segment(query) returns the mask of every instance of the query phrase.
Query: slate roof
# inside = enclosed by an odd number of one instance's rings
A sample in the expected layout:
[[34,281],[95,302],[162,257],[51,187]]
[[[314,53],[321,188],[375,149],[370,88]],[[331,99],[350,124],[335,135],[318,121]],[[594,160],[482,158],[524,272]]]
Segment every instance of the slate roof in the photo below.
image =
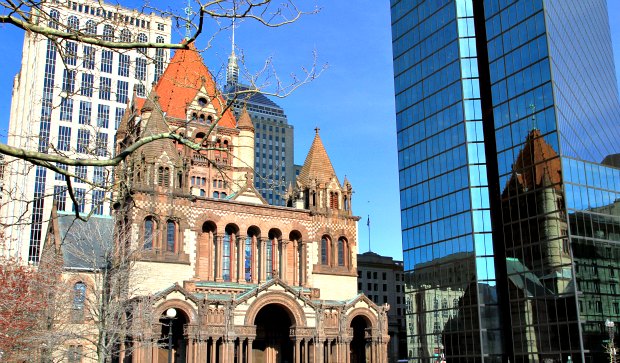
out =
[[315,179],[320,183],[326,183],[330,182],[332,178],[335,178],[339,185],[340,185],[332,164],[319,135],[319,130],[316,128],[316,134],[305,161],[297,179],[297,181],[303,185],[310,186]]
[[73,214],[62,214],[58,213],[58,224],[61,250],[65,267],[75,269],[85,269],[89,270],[100,269],[107,267],[106,257],[113,251],[114,241],[113,237],[114,227],[114,220],[110,217],[101,217],[91,216],[87,222],[76,219]]
[[[199,90],[204,86],[209,97],[216,111],[220,114],[226,104],[210,72],[204,63],[202,58],[192,43],[189,49],[177,50],[163,74],[160,78],[156,87],[157,91],[160,96],[159,103],[163,112],[169,117],[183,119],[187,119],[187,107],[196,97]],[[235,128],[236,124],[234,116],[230,109],[227,109],[222,116],[218,123],[219,127]]]
[[541,297],[549,295],[553,295],[541,282],[539,278],[533,273],[517,259],[513,258],[506,258],[507,266],[507,273],[510,281],[518,288],[524,291],[528,297]]
[[[250,92],[246,93],[238,94],[237,101],[241,104],[245,103],[252,104],[263,105],[279,109],[283,109],[280,106],[271,100],[266,96],[259,92]],[[232,99],[236,93],[252,90],[249,86],[238,84],[233,85],[229,85],[225,90],[227,99]]]

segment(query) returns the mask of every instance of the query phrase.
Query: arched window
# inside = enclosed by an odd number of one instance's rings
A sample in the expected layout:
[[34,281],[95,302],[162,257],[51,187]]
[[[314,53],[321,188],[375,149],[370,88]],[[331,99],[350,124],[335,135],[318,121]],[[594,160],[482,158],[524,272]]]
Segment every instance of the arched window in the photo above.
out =
[[244,274],[246,282],[252,282],[252,266],[253,254],[252,241],[255,236],[251,234],[248,234],[245,241],[244,250]]
[[73,301],[74,309],[81,310],[83,310],[86,296],[86,284],[80,281],[75,283],[73,289]]
[[227,230],[224,235],[222,250],[222,277],[224,281],[231,281],[230,270],[231,245],[232,237],[232,233]]
[[338,241],[337,245],[338,263],[339,266],[345,266],[345,242],[341,237]]
[[227,197],[227,193],[223,192],[220,193],[220,198],[223,199],[225,199]]
[[169,220],[167,223],[166,238],[166,251],[171,252],[175,252],[176,242],[176,223],[173,221]]
[[322,237],[321,242],[320,250],[321,252],[321,264],[323,265],[327,265],[328,263],[328,241],[326,237]]
[[213,198],[219,199],[220,195],[219,192],[215,191],[213,193]]
[[110,25],[105,25],[103,29],[103,40],[106,41],[113,41],[114,39],[114,30],[112,26]]
[[79,29],[79,19],[75,16],[70,16],[68,19],[68,24],[67,22],[68,28],[69,30],[74,31],[78,31]]
[[85,30],[86,34],[91,35],[96,35],[97,33],[97,27],[96,23],[92,20],[88,20],[86,23],[86,28]]
[[153,247],[153,240],[155,228],[155,223],[152,217],[148,217],[145,219],[144,226],[144,249],[147,250],[151,250]]
[[131,42],[132,36],[130,31],[126,29],[123,29],[121,32],[120,37],[120,41],[123,42],[127,43]]
[[[147,43],[148,41],[148,37],[143,33],[139,33],[137,37],[137,42],[142,43]],[[146,54],[147,50],[147,48],[138,48],[138,51],[143,54]]]
[[338,193],[334,192],[330,192],[330,208],[333,209],[339,209]]
[[[158,80],[161,76],[163,72],[164,67],[164,63],[165,53],[164,49],[156,49],[155,64],[155,80]],[[161,35],[156,38],[156,43],[164,43],[164,39]]]
[[158,172],[158,185],[165,187],[169,187],[170,183],[170,169],[167,167],[159,167]]
[[59,13],[58,11],[53,9],[53,10],[50,11],[50,20],[48,21],[48,25],[49,27],[54,29],[58,29]]

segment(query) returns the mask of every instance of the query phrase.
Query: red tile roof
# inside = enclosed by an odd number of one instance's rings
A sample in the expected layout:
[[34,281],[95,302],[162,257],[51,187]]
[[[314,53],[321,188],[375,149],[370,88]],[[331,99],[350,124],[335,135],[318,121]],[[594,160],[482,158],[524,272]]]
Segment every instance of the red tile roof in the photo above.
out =
[[[204,86],[209,97],[218,113],[221,114],[226,104],[226,103],[211,74],[205,65],[201,56],[192,44],[190,44],[190,49],[184,50],[177,50],[156,86],[157,92],[160,97],[159,101],[162,111],[166,113],[166,116],[182,119],[187,119],[187,106],[196,96],[199,90]],[[228,108],[224,113],[218,123],[219,127],[236,128],[236,123],[235,118],[232,112]]]

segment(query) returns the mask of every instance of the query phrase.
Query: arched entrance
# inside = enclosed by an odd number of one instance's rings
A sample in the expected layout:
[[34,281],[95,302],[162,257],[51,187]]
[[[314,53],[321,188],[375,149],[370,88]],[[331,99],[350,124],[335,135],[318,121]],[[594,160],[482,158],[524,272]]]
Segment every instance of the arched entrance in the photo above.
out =
[[367,363],[367,357],[370,357],[369,346],[367,339],[367,333],[371,327],[369,322],[366,317],[359,315],[352,319],[351,323],[351,327],[353,331],[353,337],[350,346],[350,363]]
[[172,357],[172,362],[177,363],[187,363],[187,340],[184,335],[184,327],[189,321],[188,316],[180,309],[176,308],[176,316],[172,319],[168,318],[165,310],[160,318],[161,330],[160,338],[158,342],[158,362],[167,362],[170,354]]
[[293,343],[290,336],[290,329],[293,324],[293,319],[290,313],[284,306],[277,304],[268,304],[260,309],[256,316],[254,324],[256,325],[256,338],[253,343],[253,363],[293,363]]

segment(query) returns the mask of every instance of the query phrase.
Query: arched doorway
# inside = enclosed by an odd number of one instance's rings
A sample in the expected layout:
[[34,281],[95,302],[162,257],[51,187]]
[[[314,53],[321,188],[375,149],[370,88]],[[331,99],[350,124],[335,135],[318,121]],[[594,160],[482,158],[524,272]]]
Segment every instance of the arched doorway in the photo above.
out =
[[172,362],[177,363],[187,363],[187,341],[184,335],[184,327],[189,321],[188,316],[180,309],[176,308],[176,316],[172,319],[168,318],[165,310],[159,320],[161,327],[161,331],[160,338],[158,342],[158,362],[167,362],[170,354],[172,357]]
[[293,363],[293,344],[290,335],[290,328],[293,324],[293,320],[290,313],[284,306],[277,304],[268,304],[261,309],[256,316],[255,321],[257,334],[253,344],[253,363]]
[[371,327],[366,317],[359,315],[352,319],[351,323],[351,327],[353,331],[353,337],[350,346],[350,363],[367,363],[367,357],[370,357],[369,346],[366,335]]

